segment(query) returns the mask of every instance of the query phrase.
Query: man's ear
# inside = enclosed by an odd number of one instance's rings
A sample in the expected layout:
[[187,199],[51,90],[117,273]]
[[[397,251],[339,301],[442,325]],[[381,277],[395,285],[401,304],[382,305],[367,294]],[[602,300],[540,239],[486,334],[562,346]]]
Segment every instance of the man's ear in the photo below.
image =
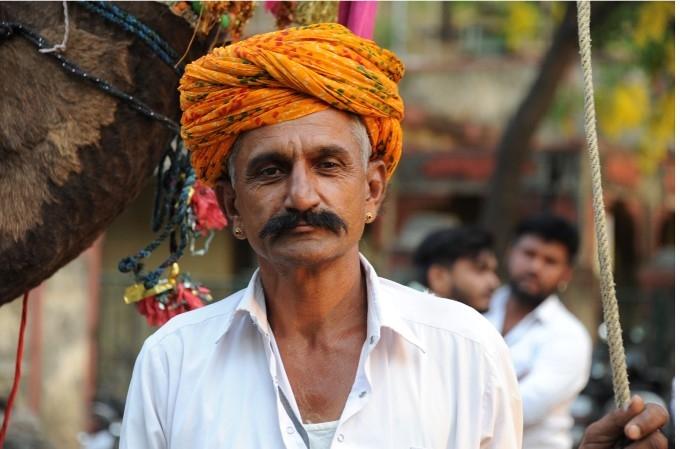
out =
[[236,194],[231,182],[227,179],[220,179],[215,186],[215,191],[220,208],[225,215],[229,218],[232,223],[235,223],[240,220],[240,215],[236,206]]
[[366,201],[368,210],[377,213],[384,198],[387,185],[387,173],[385,164],[382,159],[369,161],[367,171],[367,184]]
[[443,266],[436,264],[432,264],[428,269],[426,275],[429,289],[436,294],[440,292],[448,290],[448,270]]
[[567,284],[571,281],[573,274],[573,270],[572,266],[567,266],[569,267],[565,268],[560,278],[560,282],[563,283]]

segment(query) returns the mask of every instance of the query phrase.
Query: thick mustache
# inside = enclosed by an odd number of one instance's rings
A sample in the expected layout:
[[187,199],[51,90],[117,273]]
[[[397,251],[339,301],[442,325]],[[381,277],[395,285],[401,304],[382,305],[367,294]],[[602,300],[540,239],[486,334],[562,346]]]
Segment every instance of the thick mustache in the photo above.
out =
[[329,230],[338,235],[343,228],[347,232],[347,226],[344,220],[334,213],[326,210],[316,211],[307,210],[303,212],[296,210],[288,210],[282,214],[274,217],[267,221],[267,222],[258,235],[262,239],[271,236],[274,240],[284,233],[295,228],[302,222],[310,226]]

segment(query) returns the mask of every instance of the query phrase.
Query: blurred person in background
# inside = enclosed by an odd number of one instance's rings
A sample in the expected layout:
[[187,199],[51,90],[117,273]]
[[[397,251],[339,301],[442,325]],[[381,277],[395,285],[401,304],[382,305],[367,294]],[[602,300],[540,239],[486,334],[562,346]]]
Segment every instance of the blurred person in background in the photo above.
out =
[[501,333],[509,347],[518,379],[523,403],[524,425],[523,449],[568,449],[573,447],[569,431],[574,422],[570,414],[570,405],[588,382],[591,358],[592,343],[588,332],[578,319],[568,311],[559,298],[558,293],[564,291],[572,276],[572,265],[578,250],[579,238],[576,228],[563,218],[547,213],[521,221],[516,228],[513,242],[507,253],[508,285],[501,287],[493,296],[486,316]]
[[[459,300],[481,312],[488,311],[490,299],[499,282],[496,272],[497,264],[493,251],[493,237],[486,231],[473,227],[461,227],[438,230],[428,235],[415,251],[413,259],[418,275],[419,282],[414,282],[409,285],[419,290],[425,290],[443,298]],[[668,447],[668,440],[659,430],[668,422],[668,413],[664,408],[656,404],[644,404],[641,398],[634,396],[629,407],[624,410],[613,410],[587,427],[579,449],[612,449],[622,447],[640,449],[663,449]],[[550,407],[554,402],[553,397],[545,397],[544,407]],[[531,382],[527,385],[525,379],[523,391],[530,395]],[[633,446],[620,444],[625,436]],[[571,238],[561,240],[568,242],[575,241]],[[578,247],[572,243],[567,243],[574,248]],[[523,447],[540,447],[537,445],[531,446],[527,445]],[[533,429],[529,428],[530,436]],[[520,389],[523,383],[520,379]]]
[[118,428],[120,425],[120,417],[115,408],[105,402],[99,401],[94,401],[91,407],[87,431],[79,434],[78,439],[81,449],[115,449],[117,444]]
[[496,272],[498,263],[493,251],[493,237],[487,231],[473,227],[459,227],[435,231],[428,235],[417,248],[412,258],[418,274],[418,281],[410,284],[413,288],[431,292],[440,297],[457,300],[473,308],[482,314],[488,311],[492,294],[499,287],[500,282]]

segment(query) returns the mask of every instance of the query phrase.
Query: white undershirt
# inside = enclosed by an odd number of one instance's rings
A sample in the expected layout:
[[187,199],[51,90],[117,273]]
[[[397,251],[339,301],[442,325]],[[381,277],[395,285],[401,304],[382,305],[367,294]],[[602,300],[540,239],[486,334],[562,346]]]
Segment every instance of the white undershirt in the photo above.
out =
[[340,421],[335,421],[319,423],[302,424],[307,433],[309,440],[309,449],[329,449],[331,446],[333,438],[339,422]]

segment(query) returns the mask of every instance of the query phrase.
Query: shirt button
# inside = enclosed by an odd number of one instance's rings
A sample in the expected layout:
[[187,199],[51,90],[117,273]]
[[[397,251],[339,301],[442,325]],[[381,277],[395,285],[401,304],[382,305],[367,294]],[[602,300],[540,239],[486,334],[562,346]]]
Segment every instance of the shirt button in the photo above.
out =
[[369,341],[370,341],[371,346],[373,343],[374,345],[375,337],[376,336],[371,336]]
[[337,441],[341,443],[344,441],[344,435],[342,433],[337,436]]
[[359,398],[363,398],[367,393],[366,391],[363,391],[359,393]]
[[288,426],[286,430],[287,433],[289,434],[293,434],[295,431],[293,427],[292,426]]

